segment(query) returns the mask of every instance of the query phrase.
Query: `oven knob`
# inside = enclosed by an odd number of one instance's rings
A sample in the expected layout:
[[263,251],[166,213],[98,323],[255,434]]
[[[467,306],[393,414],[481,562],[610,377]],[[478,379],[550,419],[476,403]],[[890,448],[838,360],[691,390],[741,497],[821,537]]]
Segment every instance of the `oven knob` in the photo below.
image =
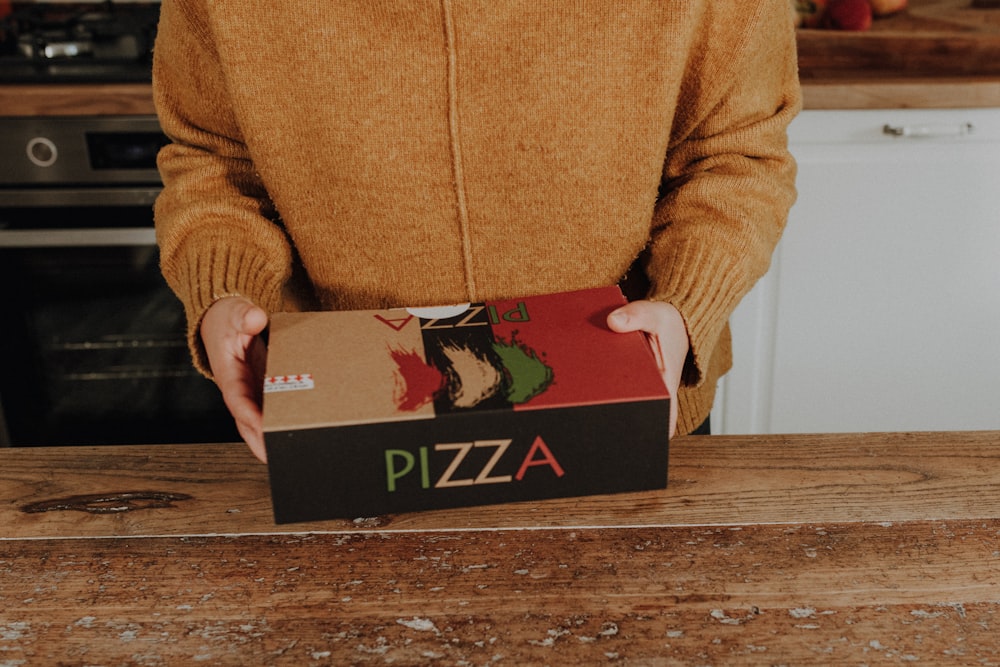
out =
[[58,157],[58,151],[56,146],[50,139],[43,137],[35,137],[28,142],[26,148],[27,155],[30,161],[35,165],[39,167],[48,167],[55,163]]

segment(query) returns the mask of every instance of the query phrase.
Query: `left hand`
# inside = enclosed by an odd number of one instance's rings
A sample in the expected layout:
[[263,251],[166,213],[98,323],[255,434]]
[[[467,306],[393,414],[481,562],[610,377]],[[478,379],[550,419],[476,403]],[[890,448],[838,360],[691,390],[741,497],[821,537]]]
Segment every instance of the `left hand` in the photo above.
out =
[[607,324],[611,330],[620,333],[635,331],[642,331],[649,335],[652,344],[659,344],[660,357],[663,361],[663,377],[670,396],[669,435],[674,437],[677,421],[677,403],[676,398],[684,366],[690,347],[688,334],[683,318],[678,310],[670,304],[645,300],[631,302],[609,314]]
[[254,455],[262,462],[266,462],[261,403],[261,393],[266,351],[260,335],[268,323],[268,314],[244,297],[230,296],[216,301],[206,312],[200,326],[200,334],[214,379],[241,435]]

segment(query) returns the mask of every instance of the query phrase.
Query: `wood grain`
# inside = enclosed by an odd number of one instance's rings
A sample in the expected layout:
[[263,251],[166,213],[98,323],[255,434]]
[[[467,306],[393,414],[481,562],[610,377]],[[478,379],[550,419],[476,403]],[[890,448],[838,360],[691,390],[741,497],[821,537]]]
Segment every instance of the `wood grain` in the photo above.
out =
[[0,116],[55,116],[150,115],[155,114],[150,84],[138,83],[124,84],[0,84]]
[[866,76],[861,76],[856,72],[848,72],[841,76],[811,79],[802,78],[803,108],[812,110],[853,109],[944,109],[967,108],[1000,108],[1000,78],[980,77],[940,77],[904,78],[894,77],[878,72],[871,72]]
[[990,75],[1000,75],[1000,11],[972,8],[970,0],[909,0],[908,8],[901,13],[875,20],[870,30],[861,32],[817,29],[799,29],[798,34],[799,67],[811,77],[826,77],[868,71],[889,75],[924,77]]
[[0,541],[0,649],[4,660],[41,664],[298,664],[421,664],[438,660],[451,664],[554,664],[635,663],[671,659],[683,664],[861,664],[871,662],[996,663],[1000,592],[998,520],[901,524],[822,524],[612,529],[390,533],[134,539]]
[[0,449],[0,661],[4,664],[130,665],[521,664],[873,664],[877,663],[998,664],[997,626],[1000,600],[1000,432],[676,438],[673,445],[669,488],[657,492],[276,527],[270,520],[265,469],[240,445]]
[[[412,530],[626,526],[743,525],[778,523],[870,522],[1000,518],[1000,432],[959,432],[772,436],[725,436],[676,438],[672,444],[667,489],[662,491],[537,502],[276,526],[271,513],[266,467],[250,456],[243,444],[140,447],[79,447],[0,450],[0,526],[5,537],[37,537],[244,534],[305,531]],[[31,504],[98,494],[138,493],[186,493],[191,499],[173,501],[172,506],[115,513],[90,513],[76,508],[29,514],[24,509]]]
[[[918,76],[902,76],[890,69],[872,68],[835,68],[803,65],[800,69],[805,109],[922,108],[1000,108],[1000,76],[986,76],[981,73],[945,76],[932,76],[925,72]],[[0,85],[0,116],[121,115],[151,115],[155,113],[150,86],[141,84],[114,85]]]

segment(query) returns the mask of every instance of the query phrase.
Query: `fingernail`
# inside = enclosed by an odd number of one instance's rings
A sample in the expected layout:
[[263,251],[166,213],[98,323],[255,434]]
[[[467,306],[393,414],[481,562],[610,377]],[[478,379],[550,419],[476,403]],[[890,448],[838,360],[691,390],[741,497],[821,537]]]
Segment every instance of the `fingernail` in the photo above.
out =
[[625,325],[628,321],[628,317],[627,313],[621,310],[616,310],[609,314],[608,319],[613,321],[616,325]]

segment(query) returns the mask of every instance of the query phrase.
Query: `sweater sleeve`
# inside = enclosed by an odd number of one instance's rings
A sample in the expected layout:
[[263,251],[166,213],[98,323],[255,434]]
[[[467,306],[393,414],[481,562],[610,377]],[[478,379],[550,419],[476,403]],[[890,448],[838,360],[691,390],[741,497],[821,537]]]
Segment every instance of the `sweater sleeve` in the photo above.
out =
[[197,332],[205,311],[215,300],[228,295],[243,295],[269,312],[280,309],[292,269],[292,250],[241,137],[240,127],[226,91],[226,80],[199,0],[174,0],[163,3],[154,56],[154,97],[160,124],[172,143],[162,149],[157,162],[165,186],[155,205],[155,222],[163,275],[185,306],[188,323],[188,339],[196,366],[207,375],[209,367]]
[[683,89],[664,168],[661,193],[656,207],[645,269],[651,283],[650,298],[672,303],[684,317],[690,340],[690,352],[682,380],[685,385],[698,385],[705,377],[713,353],[735,306],[767,270],[795,197],[795,162],[788,151],[786,129],[801,107],[794,30],[787,0],[761,0],[738,34],[732,26],[736,21],[719,19],[708,23],[717,26],[701,39],[704,49],[693,55]]

